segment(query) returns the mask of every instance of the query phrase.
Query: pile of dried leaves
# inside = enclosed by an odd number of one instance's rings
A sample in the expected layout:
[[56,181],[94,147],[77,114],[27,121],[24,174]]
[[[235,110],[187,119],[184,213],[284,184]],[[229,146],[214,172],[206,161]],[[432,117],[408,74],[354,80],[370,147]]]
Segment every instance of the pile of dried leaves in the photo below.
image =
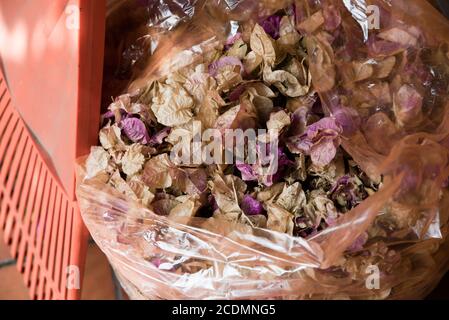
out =
[[[161,215],[189,217],[219,215],[256,226],[303,237],[314,234],[331,224],[340,215],[350,210],[378,189],[378,184],[369,179],[340,147],[342,125],[335,118],[325,117],[317,94],[312,86],[307,54],[309,50],[318,51],[319,59],[329,59],[318,39],[314,37],[303,37],[296,29],[294,15],[274,15],[254,25],[247,41],[241,32],[229,39],[225,46],[209,54],[204,62],[178,71],[152,84],[142,92],[120,96],[109,108],[109,112],[104,117],[106,124],[100,132],[101,147],[94,147],[87,163],[88,178],[102,175],[107,183]],[[170,161],[169,153],[179,138],[170,136],[173,129],[181,129],[191,136],[194,120],[201,121],[202,128],[233,129],[276,129],[281,131],[281,144],[279,148],[279,170],[273,175],[258,175],[254,166],[249,164],[181,167]],[[320,85],[332,86],[327,73],[327,79],[317,79]],[[299,26],[311,28],[309,20]]]
[[[308,13],[296,6],[244,26],[224,44],[204,54],[200,62],[177,71],[137,92],[117,97],[103,117],[103,127],[100,132],[101,146],[94,147],[86,163],[88,177],[100,179],[159,215],[171,217],[218,217],[305,238],[335,225],[336,220],[381,188],[383,178],[366,175],[341,146],[342,140],[363,125],[367,128],[381,124],[386,138],[422,124],[431,111],[425,108],[427,100],[436,99],[447,87],[445,75],[449,57],[444,48],[422,50],[424,38],[419,28],[398,24],[371,35],[364,44],[359,31],[355,20],[350,23],[343,18],[344,8],[327,3]],[[260,175],[255,165],[240,164],[228,165],[180,165],[170,160],[170,152],[180,137],[172,133],[176,130],[193,139],[193,121],[200,121],[203,129],[276,129],[280,131],[279,170],[273,175]],[[359,252],[369,240],[410,226],[409,217],[400,217],[393,208],[381,218],[379,223],[349,248],[348,252]],[[377,242],[370,257],[385,257],[390,257],[394,264],[398,258],[388,248]],[[326,110],[321,95],[330,92],[339,99],[332,110]],[[388,139],[373,141],[371,147],[381,154],[389,153]],[[439,69],[425,63],[424,59],[442,65]],[[355,260],[345,265],[345,271],[352,272],[352,266]]]

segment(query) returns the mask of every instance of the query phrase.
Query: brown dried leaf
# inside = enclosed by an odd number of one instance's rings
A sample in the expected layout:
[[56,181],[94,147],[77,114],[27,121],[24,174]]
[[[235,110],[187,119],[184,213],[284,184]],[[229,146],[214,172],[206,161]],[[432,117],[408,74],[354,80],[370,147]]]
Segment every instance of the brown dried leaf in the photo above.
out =
[[294,225],[293,218],[294,217],[292,213],[286,210],[280,206],[276,204],[272,203],[268,203],[267,206],[268,219],[267,224],[267,228],[271,230],[289,234],[289,236],[293,234]]
[[121,137],[121,130],[116,123],[112,125],[110,123],[100,130],[99,137],[100,142],[104,149],[108,150],[112,149],[121,151],[125,150],[126,146]]
[[319,10],[307,19],[300,23],[298,27],[299,30],[307,34],[311,34],[313,33],[324,24],[325,21],[322,10]]
[[250,40],[250,44],[251,48],[258,56],[262,57],[263,61],[269,66],[273,67],[276,60],[276,53],[274,41],[272,39],[259,24],[256,24],[251,35]]
[[309,67],[311,72],[314,89],[319,92],[326,92],[332,89],[335,85],[336,73],[333,61],[333,50],[329,43],[323,41],[325,37],[309,36],[306,39],[307,47],[310,58],[309,63]]
[[286,16],[285,16],[281,19],[280,26],[280,36],[278,40],[277,41],[278,46],[290,51],[289,49],[290,49],[298,45],[299,40],[300,41],[301,37],[297,31],[293,23],[292,22],[292,17]]
[[146,162],[143,173],[142,177],[142,181],[151,189],[163,189],[171,187],[173,182],[171,177],[170,170],[173,166],[167,154],[162,154],[155,157]]
[[303,208],[306,204],[306,196],[304,192],[300,183],[297,182],[291,185],[285,185],[283,190],[276,201],[276,204],[280,206],[286,210],[295,214],[300,214],[303,210]]
[[267,123],[267,129],[270,130],[275,130],[279,132],[283,130],[283,129],[291,124],[291,120],[289,115],[283,110],[271,114],[270,119]]
[[280,91],[283,94],[290,97],[298,97],[306,95],[310,89],[308,85],[301,85],[299,81],[295,76],[288,72],[283,70],[279,70],[273,71],[267,66],[264,70],[264,81],[277,87]]

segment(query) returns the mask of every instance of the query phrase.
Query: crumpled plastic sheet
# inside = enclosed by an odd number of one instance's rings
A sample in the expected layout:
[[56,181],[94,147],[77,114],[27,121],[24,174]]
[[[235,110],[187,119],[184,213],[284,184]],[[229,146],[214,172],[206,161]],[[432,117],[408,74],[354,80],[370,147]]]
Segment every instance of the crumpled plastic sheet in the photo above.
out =
[[[448,220],[449,216],[449,190],[446,185],[449,174],[449,106],[447,100],[447,78],[433,72],[431,80],[432,86],[443,83],[446,87],[442,90],[431,87],[426,102],[426,119],[420,126],[390,134],[388,122],[384,115],[391,111],[380,108],[380,103],[373,103],[362,111],[369,120],[352,130],[345,131],[343,147],[370,176],[383,176],[384,183],[381,189],[339,220],[336,225],[306,239],[215,219],[170,220],[166,217],[159,216],[131,201],[108,186],[98,181],[84,179],[84,158],[79,160],[77,194],[82,216],[94,239],[107,256],[127,293],[134,299],[388,299],[423,298],[433,289],[449,266]],[[155,1],[139,1],[133,3],[148,11],[145,22],[149,37],[157,37],[157,47],[128,87],[130,91],[151,80],[193,62],[215,41],[222,41],[234,31],[238,22],[265,16],[289,5],[291,1],[203,1],[199,0]],[[342,0],[333,3],[346,6],[349,15],[343,19],[356,19],[360,29],[352,36],[362,49],[370,45],[370,30],[365,30],[360,8],[374,3],[386,10],[382,12],[382,29],[399,22],[418,27],[429,46],[437,46],[448,41],[449,23],[425,1],[413,0],[358,1]],[[377,260],[380,270],[379,289],[369,289],[366,284],[368,274],[363,271],[343,274],[333,267],[345,259],[359,261],[355,265],[361,268],[368,253],[350,256],[345,254],[347,248],[365,232],[386,209],[398,205],[406,216],[418,213],[421,218],[407,231],[413,235],[400,240],[396,238],[378,239],[389,249]],[[345,102],[341,98],[341,88],[337,85],[332,90],[319,93],[327,113],[336,116],[344,105],[355,99],[349,91]],[[118,0],[112,10],[120,10],[123,1]],[[305,1],[295,1],[296,9]],[[314,62],[311,58],[312,77]]]

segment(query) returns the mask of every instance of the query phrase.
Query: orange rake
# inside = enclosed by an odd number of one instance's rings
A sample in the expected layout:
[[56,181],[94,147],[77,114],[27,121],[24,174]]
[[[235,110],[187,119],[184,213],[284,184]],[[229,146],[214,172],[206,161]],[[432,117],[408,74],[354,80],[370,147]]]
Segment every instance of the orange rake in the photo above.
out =
[[82,275],[88,234],[81,220],[76,203],[67,196],[54,173],[48,166],[43,155],[17,111],[13,108],[5,80],[0,72],[0,228],[3,232],[5,242],[10,248],[11,256],[17,260],[17,269],[23,274],[25,284],[29,289],[31,299],[77,299],[80,295],[79,285]]
[[17,261],[17,269],[22,273],[32,299],[79,299],[87,247],[88,233],[81,219],[75,198],[75,163],[77,158],[88,153],[91,145],[97,144],[99,123],[104,47],[106,0],[17,0],[13,1],[0,1],[0,32],[5,43],[22,43],[21,47],[0,45],[0,230],[13,258]]

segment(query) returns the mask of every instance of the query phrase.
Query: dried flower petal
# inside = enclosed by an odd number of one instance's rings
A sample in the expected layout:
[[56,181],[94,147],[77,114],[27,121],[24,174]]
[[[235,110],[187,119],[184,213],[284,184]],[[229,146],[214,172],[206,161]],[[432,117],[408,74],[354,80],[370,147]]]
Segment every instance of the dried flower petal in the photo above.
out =
[[307,85],[302,85],[296,77],[287,71],[281,70],[272,71],[269,67],[264,69],[264,81],[277,87],[281,93],[287,96],[292,97],[298,97],[306,95],[309,91],[310,86],[306,84]]
[[267,224],[267,228],[271,230],[289,234],[289,236],[293,234],[294,225],[293,220],[293,214],[284,209],[280,206],[272,203],[268,203],[267,206],[268,219]]
[[148,144],[150,140],[150,136],[149,135],[146,127],[144,123],[140,119],[136,118],[124,118],[120,123],[122,129],[125,134],[132,142],[137,143]]
[[240,71],[243,75],[244,71],[244,67],[242,62],[240,59],[233,56],[224,56],[212,63],[209,67],[209,74],[213,77],[217,77],[219,70],[227,66],[238,66],[240,67]]
[[325,23],[325,19],[323,15],[323,12],[320,10],[315,13],[307,19],[303,21],[303,22],[299,24],[298,29],[302,32],[306,34],[311,34],[313,33]]
[[263,61],[269,66],[273,66],[276,60],[276,53],[273,40],[269,37],[262,27],[258,24],[256,24],[251,35],[250,42],[251,49],[259,56],[263,58]]
[[283,110],[282,110],[275,113],[271,114],[270,119],[267,124],[267,129],[270,130],[275,130],[279,132],[283,130],[286,127],[290,125],[291,121],[290,116]]
[[280,34],[280,24],[282,17],[276,15],[272,15],[260,21],[260,24],[266,33],[270,35],[275,40],[279,38]]
[[101,147],[92,147],[91,152],[89,156],[86,161],[86,169],[87,173],[86,178],[89,179],[96,177],[98,175],[107,171],[109,164],[110,156],[108,152]]
[[167,154],[163,154],[152,158],[146,162],[143,173],[142,177],[142,181],[148,186],[152,189],[163,189],[171,187],[173,182],[171,177],[170,170],[173,165],[170,161]]
[[324,118],[319,121],[309,126],[304,134],[291,138],[288,144],[290,150],[295,153],[299,153],[302,152],[308,155],[310,155],[314,164],[320,166],[327,166],[335,157],[340,141],[339,137],[342,132],[342,128],[337,123],[335,119],[331,118]]
[[333,62],[333,51],[330,45],[324,42],[317,37],[313,36],[309,36],[306,40],[307,44],[307,48],[310,58],[309,65],[310,63],[310,69],[312,76],[312,80],[314,88],[319,92],[326,92],[332,89],[335,85],[336,71]]
[[143,149],[142,145],[137,144],[133,144],[126,152],[122,160],[122,169],[125,174],[129,176],[133,176],[142,170],[145,162],[145,158],[142,153],[142,149]]
[[422,119],[422,114],[423,98],[421,94],[415,89],[409,85],[403,85],[394,96],[394,111],[396,118],[398,122],[401,126],[407,125],[411,125],[419,123]]
[[176,85],[169,85],[159,84],[157,94],[153,99],[153,104],[151,108],[157,118],[158,122],[165,126],[172,127],[184,124],[188,122],[192,119],[192,110],[194,103],[192,98],[183,87]]
[[242,201],[241,207],[244,213],[249,216],[257,215],[261,215],[264,212],[263,205],[258,201],[251,196],[249,195],[245,195]]

